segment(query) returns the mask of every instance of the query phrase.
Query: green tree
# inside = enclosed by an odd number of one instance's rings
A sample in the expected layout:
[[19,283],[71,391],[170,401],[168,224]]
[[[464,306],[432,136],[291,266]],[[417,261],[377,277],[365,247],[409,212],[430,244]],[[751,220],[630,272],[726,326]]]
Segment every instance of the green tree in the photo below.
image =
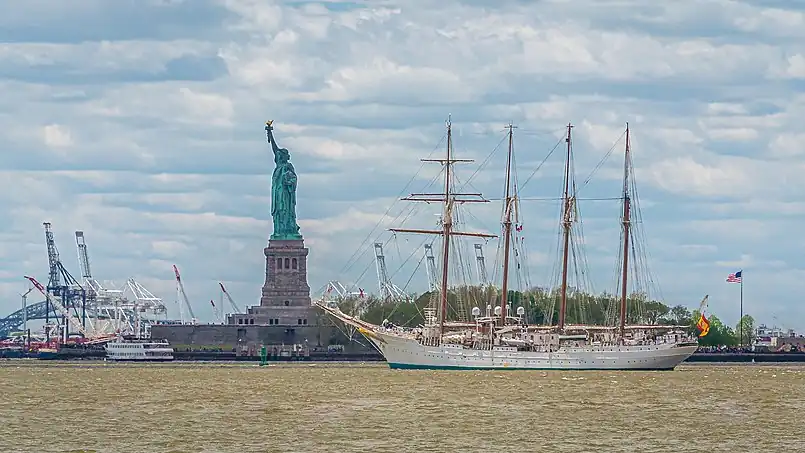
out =
[[[687,325],[693,317],[693,315],[690,310],[686,307],[682,305],[675,305],[670,311],[664,318],[672,324],[677,325]],[[694,323],[698,321],[698,316]]]
[[[346,313],[362,313],[362,318],[368,322],[379,323],[386,319],[397,325],[417,325],[423,322],[422,314],[425,307],[438,305],[438,293],[427,292],[417,296],[413,304],[401,303],[397,301],[384,301],[371,294],[362,298],[352,297],[340,302],[339,307]],[[611,314],[619,314],[620,300],[618,296],[607,293],[596,295],[570,288],[567,293],[566,324],[585,324],[606,325],[616,323]],[[534,287],[524,291],[509,290],[506,298],[511,307],[511,314],[515,314],[519,306],[524,308],[527,322],[535,324],[558,324],[559,307],[561,296],[560,291]],[[499,288],[488,286],[463,286],[452,289],[448,294],[448,314],[450,318],[468,319],[471,314],[456,312],[460,309],[469,309],[468,305],[475,305],[485,313],[487,305],[498,306],[501,295]],[[644,293],[634,293],[627,298],[627,323],[662,324],[671,324],[671,309],[663,303],[649,299]],[[458,298],[466,303],[457,305]]]
[[739,321],[736,325],[735,331],[739,333],[737,338],[740,345],[748,346],[752,344],[755,338],[755,321],[753,317],[749,315],[744,315]]
[[667,319],[667,317],[671,310],[669,307],[662,303],[657,301],[644,301],[645,310],[645,314],[644,318],[647,323],[651,325],[660,324]]
[[397,301],[383,301],[376,299],[367,304],[365,311],[362,318],[368,322],[376,324],[381,324],[385,319],[396,325],[409,326],[416,326],[424,323],[424,309],[429,306],[431,297],[437,295],[427,292],[416,298],[413,303],[401,303]]

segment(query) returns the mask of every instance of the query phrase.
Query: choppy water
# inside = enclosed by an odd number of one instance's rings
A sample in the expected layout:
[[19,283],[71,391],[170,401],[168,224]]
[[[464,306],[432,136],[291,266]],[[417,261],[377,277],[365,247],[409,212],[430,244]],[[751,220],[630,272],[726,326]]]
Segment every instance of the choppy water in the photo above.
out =
[[764,452],[805,451],[805,366],[684,366],[673,372],[499,372],[393,371],[381,364],[305,364],[258,367],[253,364],[180,364],[136,365],[0,361],[0,381],[3,393],[0,403],[0,452],[338,452],[661,452]]

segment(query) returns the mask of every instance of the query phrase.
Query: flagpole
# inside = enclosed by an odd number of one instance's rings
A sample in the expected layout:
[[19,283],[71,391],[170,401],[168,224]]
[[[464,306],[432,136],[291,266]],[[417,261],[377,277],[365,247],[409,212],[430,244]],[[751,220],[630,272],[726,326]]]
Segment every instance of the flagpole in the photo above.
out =
[[743,279],[742,268],[740,272],[741,273],[740,286],[740,316],[739,321],[740,339],[739,344],[742,349],[743,345],[743,316]]

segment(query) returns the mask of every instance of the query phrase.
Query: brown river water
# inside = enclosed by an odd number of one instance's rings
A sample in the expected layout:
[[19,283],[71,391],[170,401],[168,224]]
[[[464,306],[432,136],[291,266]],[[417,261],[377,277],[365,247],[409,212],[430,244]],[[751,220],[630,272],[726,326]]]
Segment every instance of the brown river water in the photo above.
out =
[[254,364],[188,363],[123,365],[100,362],[44,362],[7,360],[0,363],[0,453],[23,452],[503,452],[805,452],[805,365],[685,365],[672,372],[419,371],[390,371],[385,364],[282,364],[259,367]]

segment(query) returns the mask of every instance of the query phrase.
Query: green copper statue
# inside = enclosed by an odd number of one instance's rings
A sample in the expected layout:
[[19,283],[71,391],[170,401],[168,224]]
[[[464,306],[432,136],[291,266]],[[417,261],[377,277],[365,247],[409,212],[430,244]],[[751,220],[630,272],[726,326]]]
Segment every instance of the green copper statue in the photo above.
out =
[[290,155],[287,149],[278,147],[273,136],[273,120],[266,122],[265,128],[268,140],[272,147],[274,155],[275,167],[272,177],[272,193],[271,212],[273,220],[273,233],[270,239],[279,240],[297,240],[302,239],[296,219],[296,199],[297,177],[293,166],[290,162]]

